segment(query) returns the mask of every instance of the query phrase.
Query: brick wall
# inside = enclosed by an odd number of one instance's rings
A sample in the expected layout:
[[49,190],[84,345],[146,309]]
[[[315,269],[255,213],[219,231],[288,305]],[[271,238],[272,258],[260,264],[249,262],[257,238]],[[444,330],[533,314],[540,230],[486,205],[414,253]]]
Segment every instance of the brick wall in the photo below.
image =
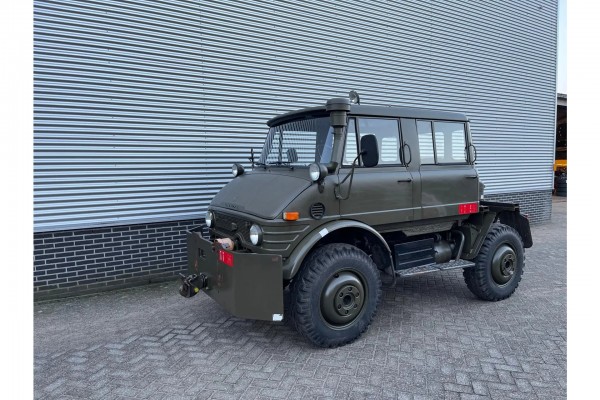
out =
[[99,228],[34,234],[34,298],[37,300],[98,292],[104,290],[137,285],[174,278],[186,269],[187,258],[185,238],[185,231],[203,222],[198,220],[172,222]]
[[505,202],[520,203],[521,213],[528,215],[531,224],[537,224],[550,221],[552,208],[552,190],[546,190],[544,191],[535,191],[515,193],[508,193],[484,195],[484,199],[492,201]]
[[[185,231],[203,222],[199,220],[183,221],[99,228],[34,234],[34,296],[37,300],[85,294],[176,278],[179,272],[185,272],[187,260],[185,237]],[[532,225],[550,220],[552,196],[550,190],[515,193],[485,195],[486,199],[494,201],[516,202],[520,204],[523,213],[528,214]]]

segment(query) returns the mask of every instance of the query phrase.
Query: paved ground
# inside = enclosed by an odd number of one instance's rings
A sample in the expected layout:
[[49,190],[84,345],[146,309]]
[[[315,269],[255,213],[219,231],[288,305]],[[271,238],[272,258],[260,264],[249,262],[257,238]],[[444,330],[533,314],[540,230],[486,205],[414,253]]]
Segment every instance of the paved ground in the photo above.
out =
[[331,350],[313,348],[286,324],[240,320],[230,316],[204,294],[188,300],[176,294],[176,282],[35,305],[35,397],[41,399],[85,399],[305,398],[494,399],[566,398],[566,200],[555,199],[552,223],[533,228],[534,247],[527,251],[525,274],[518,290],[510,299],[497,303],[479,301],[466,289],[461,272],[451,271],[404,279],[393,289],[386,289],[380,311],[370,329],[353,345]]

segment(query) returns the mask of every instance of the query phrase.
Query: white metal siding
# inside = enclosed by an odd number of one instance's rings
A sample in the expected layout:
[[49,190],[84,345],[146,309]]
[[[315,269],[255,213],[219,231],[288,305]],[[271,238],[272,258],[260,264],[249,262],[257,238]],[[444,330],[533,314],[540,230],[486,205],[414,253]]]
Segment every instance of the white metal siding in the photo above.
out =
[[230,179],[230,165],[237,160],[248,165],[249,147],[259,148],[267,130],[264,122],[275,114],[297,108],[322,104],[328,97],[345,96],[350,89],[358,90],[363,104],[398,104],[466,112],[471,119],[471,127],[479,155],[478,168],[489,193],[551,189],[555,117],[556,1],[384,1],[108,1],[39,1],[35,1],[34,54],[35,112],[34,159],[35,231],[194,218],[201,216],[214,194]]

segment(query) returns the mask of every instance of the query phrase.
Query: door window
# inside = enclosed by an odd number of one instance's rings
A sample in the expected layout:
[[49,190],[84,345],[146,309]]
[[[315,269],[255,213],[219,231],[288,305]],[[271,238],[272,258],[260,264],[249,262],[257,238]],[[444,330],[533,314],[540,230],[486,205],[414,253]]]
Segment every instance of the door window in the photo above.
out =
[[359,118],[359,131],[360,137],[364,136],[368,134],[372,134],[376,136],[379,147],[379,165],[395,165],[402,164],[399,157],[400,151],[398,120],[394,119],[366,118]]
[[465,132],[465,123],[448,122],[417,121],[417,127],[421,164],[446,164],[467,163]]
[[[349,120],[347,130],[347,134],[345,147],[344,151],[343,162],[344,165],[351,165],[358,153],[357,148],[357,139],[355,119],[353,118]],[[360,163],[360,159],[356,162]]]
[[[359,118],[358,123],[360,137],[370,134],[376,135],[379,147],[379,166],[384,165],[395,165],[402,164],[399,155],[400,145],[398,123],[397,119],[363,118]],[[343,160],[344,165],[350,165],[357,155],[358,141],[356,133],[356,125],[354,119],[350,119],[348,127],[347,136]]]
[[421,164],[435,164],[434,150],[433,146],[432,131],[432,125],[431,121],[417,121],[417,129],[418,135],[419,149]]
[[[374,118],[360,118],[358,121],[358,129],[361,138],[366,135],[376,135],[379,146],[379,165],[396,165],[401,164],[400,157],[400,132],[398,129],[398,120],[394,119]],[[355,120],[353,117],[348,123],[348,133],[346,136],[346,145],[344,149],[344,165],[351,165],[358,153],[358,143]]]

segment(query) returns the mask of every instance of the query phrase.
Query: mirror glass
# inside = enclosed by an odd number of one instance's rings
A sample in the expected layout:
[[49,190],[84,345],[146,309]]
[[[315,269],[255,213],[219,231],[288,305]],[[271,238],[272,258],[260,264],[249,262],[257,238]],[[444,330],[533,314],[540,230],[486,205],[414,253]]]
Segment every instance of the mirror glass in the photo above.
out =
[[361,153],[361,159],[365,167],[373,167],[377,165],[379,161],[379,152],[377,140],[376,136],[372,134],[368,134],[361,137],[360,143]]

